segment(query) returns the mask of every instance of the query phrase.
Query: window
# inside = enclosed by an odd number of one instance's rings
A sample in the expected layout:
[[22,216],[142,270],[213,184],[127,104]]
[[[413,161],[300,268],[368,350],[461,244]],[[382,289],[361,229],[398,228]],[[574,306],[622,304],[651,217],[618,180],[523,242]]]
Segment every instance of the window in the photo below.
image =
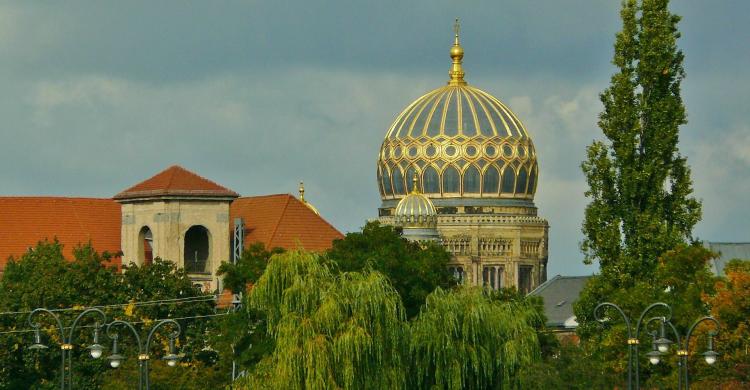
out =
[[457,282],[459,284],[463,284],[464,278],[464,271],[462,267],[448,267],[449,271],[453,276]]
[[499,173],[496,167],[490,166],[485,172],[483,180],[483,193],[490,195],[497,195],[498,191],[499,179]]
[[499,266],[483,266],[483,286],[496,290],[502,288],[502,278],[503,268]]
[[398,167],[394,167],[392,176],[393,184],[393,191],[394,195],[404,195],[404,183],[403,176],[400,169]]
[[474,165],[469,165],[464,174],[464,183],[463,181],[464,189],[464,193],[479,193],[480,185],[480,175],[478,170]]
[[148,226],[143,226],[140,231],[138,242],[139,247],[138,250],[138,262],[140,265],[147,266],[152,264],[153,258],[153,236],[151,231]]
[[382,179],[383,189],[386,196],[389,196],[393,194],[393,193],[390,176],[388,169],[385,167],[383,167],[382,172]]
[[516,185],[516,193],[518,194],[522,194],[526,193],[527,176],[527,172],[525,168],[521,167],[519,171],[519,172]]
[[532,283],[532,274],[533,266],[525,265],[519,265],[518,284],[518,291],[523,294],[527,294],[531,291]]
[[209,273],[208,264],[210,249],[209,231],[204,226],[196,225],[188,229],[184,237],[184,267],[188,273]]
[[424,193],[435,194],[440,193],[440,179],[438,174],[435,168],[429,165],[425,170],[423,176],[423,185]]
[[458,193],[459,191],[460,177],[457,169],[452,166],[448,166],[443,173],[443,193]]
[[514,190],[515,182],[515,174],[512,167],[508,166],[504,171],[502,177],[502,193],[509,194],[513,194]]

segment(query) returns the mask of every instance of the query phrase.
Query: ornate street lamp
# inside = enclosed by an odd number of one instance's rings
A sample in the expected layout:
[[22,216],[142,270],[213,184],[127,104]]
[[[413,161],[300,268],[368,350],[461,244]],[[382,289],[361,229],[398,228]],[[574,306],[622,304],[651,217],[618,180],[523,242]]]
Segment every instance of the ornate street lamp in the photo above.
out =
[[[106,322],[106,316],[103,311],[97,308],[89,308],[80,313],[74,320],[69,328],[69,332],[66,335],[65,328],[60,319],[56,314],[49,310],[44,308],[37,308],[30,313],[28,319],[28,323],[34,330],[34,343],[28,349],[39,351],[48,349],[48,347],[42,343],[41,334],[41,324],[33,319],[40,315],[45,314],[52,317],[55,321],[57,325],[61,340],[61,370],[60,389],[72,388],[73,379],[72,360],[72,356],[74,333],[80,320],[85,316],[91,313],[100,316],[102,323]],[[97,342],[98,337],[99,323],[97,322],[94,328],[94,344],[89,347],[92,358],[97,358],[101,356],[101,346]],[[99,353],[95,357],[95,350]]]
[[181,332],[181,326],[174,320],[170,319],[166,319],[159,322],[151,329],[143,344],[139,333],[135,328],[132,323],[120,320],[115,320],[107,326],[107,334],[109,338],[113,340],[112,354],[108,358],[112,367],[115,368],[119,367],[124,359],[124,357],[118,353],[118,344],[119,335],[114,331],[117,326],[131,330],[137,344],[139,353],[138,357],[139,371],[139,390],[150,390],[149,375],[149,368],[148,363],[150,359],[149,352],[150,348],[150,344],[157,329],[165,325],[171,326],[174,330],[168,334],[170,346],[170,353],[163,358],[170,367],[174,367],[179,359],[175,352],[175,341],[179,336]]
[[[633,389],[631,380],[634,370],[635,380],[635,388],[640,390],[638,349],[640,329],[646,314],[658,307],[662,307],[668,311],[666,316],[649,318],[645,323],[646,329],[652,321],[660,321],[659,332],[654,331],[650,333],[653,339],[652,344],[652,350],[645,354],[652,365],[658,365],[663,355],[668,353],[673,342],[666,337],[665,330],[666,326],[670,327],[676,338],[676,346],[681,346],[679,333],[671,322],[672,310],[670,306],[662,302],[653,303],[642,312],[636,324],[635,337],[632,337],[629,319],[617,305],[609,302],[602,302],[594,310],[594,316],[597,321],[604,323],[609,319],[601,316],[601,309],[608,307],[616,309],[621,315],[625,323],[628,333],[628,389]],[[700,322],[709,321],[714,323],[716,330],[708,333],[708,350],[702,354],[707,364],[714,364],[719,354],[713,350],[713,337],[718,334],[720,324],[714,317],[701,317],[690,327],[684,340],[684,348],[677,351],[678,359],[678,389],[683,388],[682,383],[689,390],[688,370],[689,340],[694,330]]]

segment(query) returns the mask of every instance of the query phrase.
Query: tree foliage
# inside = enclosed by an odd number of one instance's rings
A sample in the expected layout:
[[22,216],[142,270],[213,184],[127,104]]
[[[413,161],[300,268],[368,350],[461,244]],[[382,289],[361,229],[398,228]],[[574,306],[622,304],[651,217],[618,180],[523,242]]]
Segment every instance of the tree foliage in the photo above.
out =
[[455,280],[448,270],[450,255],[444,248],[437,244],[431,243],[425,246],[405,240],[392,226],[381,225],[377,222],[368,222],[361,232],[348,233],[344,239],[334,241],[332,248],[326,253],[326,257],[342,272],[360,271],[371,269],[386,275],[403,300],[407,316],[412,319],[418,312],[427,297],[437,286],[446,289],[455,285]]
[[[149,267],[124,266],[121,273],[110,261],[111,254],[99,254],[89,245],[74,249],[74,259],[65,259],[59,242],[41,242],[20,257],[9,261],[0,280],[0,312],[22,312],[0,316],[0,331],[22,331],[28,329],[28,311],[41,307],[55,309],[132,303],[126,306],[108,307],[105,311],[110,321],[115,318],[142,323],[136,326],[148,328],[155,319],[210,314],[214,312],[214,301],[143,305],[134,303],[164,299],[202,297],[203,293],[195,288],[185,273],[169,261],[157,259]],[[32,341],[30,332],[0,334],[0,344],[9,348],[0,348],[0,388],[53,388],[58,384],[60,349],[53,347],[40,353],[28,349]],[[135,359],[128,359],[120,371],[109,370],[104,359],[92,360],[84,348],[74,348],[73,353],[73,366],[76,388],[114,387],[118,375],[135,379]],[[185,354],[184,365],[171,372],[176,381],[195,364],[203,364],[198,355],[204,347],[203,336],[205,325],[202,321],[181,321],[183,333],[179,341],[181,352]],[[44,337],[46,343],[53,346],[59,343],[59,336],[50,318],[40,317],[45,328]],[[86,345],[92,341],[90,328],[81,328],[76,334],[76,345]],[[64,325],[69,325],[80,310],[58,311]],[[156,356],[161,356],[167,340],[158,335],[152,345]],[[130,356],[136,355],[131,339],[122,339],[121,350]],[[159,371],[164,363],[155,361],[152,366]],[[92,325],[92,319],[83,319],[82,326]],[[206,383],[197,382],[195,388],[205,388]],[[99,343],[106,344],[108,339],[102,335]]]
[[416,377],[416,386],[420,388],[475,389],[515,387],[518,379],[516,374],[520,368],[538,360],[540,353],[536,330],[530,324],[539,322],[538,313],[533,306],[520,303],[494,301],[485,290],[479,287],[471,288],[464,287],[453,291],[438,289],[428,296],[425,306],[411,325],[409,345],[413,364],[412,375]]
[[587,264],[597,260],[601,267],[601,275],[615,285],[629,286],[648,278],[656,267],[656,259],[665,252],[692,239],[692,228],[701,218],[701,205],[692,195],[692,185],[688,164],[677,148],[679,126],[686,123],[686,113],[680,94],[681,83],[685,75],[682,64],[684,56],[676,44],[679,34],[677,24],[680,18],[669,11],[668,0],[625,0],[621,13],[624,28],[616,36],[614,63],[619,71],[612,76],[610,85],[600,96],[605,109],[600,115],[599,125],[607,141],[595,141],[587,148],[587,159],[581,164],[589,186],[586,194],[591,200],[585,211],[585,217],[582,229],[585,237],[581,245]]
[[459,388],[475,388],[513,383],[518,367],[538,359],[539,345],[533,324],[537,321],[538,311],[531,305],[515,302],[500,302],[479,288],[461,288],[455,291],[437,290],[426,298],[427,303],[412,322],[407,321],[401,299],[387,277],[375,270],[335,272],[336,264],[313,253],[296,251],[273,256],[265,272],[248,296],[248,308],[263,312],[267,319],[268,332],[275,340],[275,347],[271,355],[263,359],[249,376],[240,380],[238,388],[344,389]]
[[[713,369],[702,369],[700,373],[704,375],[707,383],[717,388],[724,384],[728,388],[747,388],[750,384],[750,260],[732,260],[724,268],[725,277],[716,281],[715,295],[704,294],[704,300],[711,308],[711,314],[718,319],[722,327],[716,341],[717,350],[722,354]],[[698,364],[691,367],[699,367]]]

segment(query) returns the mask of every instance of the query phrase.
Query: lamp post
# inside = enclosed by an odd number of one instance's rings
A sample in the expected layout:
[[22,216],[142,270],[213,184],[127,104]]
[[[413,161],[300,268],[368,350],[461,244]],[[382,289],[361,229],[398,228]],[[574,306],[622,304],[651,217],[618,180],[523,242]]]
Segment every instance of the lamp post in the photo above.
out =
[[106,331],[109,338],[113,341],[112,352],[108,359],[112,368],[118,368],[121,364],[125,357],[118,353],[118,343],[119,335],[114,329],[119,326],[130,330],[134,336],[139,350],[138,358],[139,370],[139,390],[150,390],[149,377],[149,368],[148,363],[150,359],[149,352],[150,344],[157,329],[165,325],[169,325],[173,327],[173,331],[169,333],[169,345],[170,349],[169,354],[163,358],[170,367],[174,367],[179,359],[175,349],[175,341],[181,332],[181,326],[174,320],[168,318],[157,323],[149,332],[144,344],[141,340],[139,333],[130,322],[120,320],[116,320],[107,325]]
[[[35,321],[35,317],[46,314],[52,317],[57,324],[61,339],[61,368],[60,389],[65,390],[66,388],[71,389],[73,381],[72,358],[73,341],[76,328],[80,320],[90,313],[100,316],[101,323],[106,323],[106,316],[103,311],[97,308],[89,308],[80,313],[74,320],[71,325],[67,334],[61,320],[56,314],[49,310],[44,308],[37,308],[30,313],[28,319],[28,323],[34,330],[34,344],[29,347],[32,350],[45,350],[49,347],[42,343],[41,334],[41,323]],[[91,357],[95,359],[99,358],[102,354],[103,348],[98,341],[100,325],[98,321],[94,327],[93,343],[88,347]]]
[[705,322],[711,322],[715,325],[715,330],[709,331],[708,336],[707,351],[702,354],[707,364],[711,365],[716,362],[718,355],[713,349],[713,337],[717,335],[720,329],[720,324],[713,316],[705,316],[695,321],[689,329],[686,335],[684,343],[684,347],[680,356],[684,363],[684,380],[686,389],[689,389],[688,365],[689,347],[689,342],[693,332],[700,323]]
[[[628,389],[632,389],[632,371],[635,371],[635,388],[640,389],[638,349],[641,326],[646,315],[651,311],[659,307],[667,309],[667,315],[651,318],[645,322],[646,329],[650,323],[656,320],[660,321],[659,332],[654,331],[650,332],[652,339],[652,350],[646,354],[650,363],[654,365],[659,364],[662,355],[668,353],[673,342],[665,336],[665,327],[669,326],[676,338],[676,344],[678,348],[681,344],[679,333],[671,322],[672,310],[670,306],[662,302],[653,303],[642,312],[636,324],[635,335],[633,339],[629,320],[620,307],[611,302],[602,302],[594,310],[594,316],[596,320],[603,323],[609,319],[601,316],[600,309],[608,307],[616,309],[621,315],[626,325],[628,333]],[[698,324],[709,320],[714,323],[716,330],[709,332],[708,337],[708,350],[702,354],[708,364],[712,364],[716,361],[718,354],[713,349],[713,337],[718,334],[720,326],[718,321],[712,317],[701,317],[690,327],[684,340],[684,349],[678,349],[678,389],[682,389],[684,384],[685,389],[689,389],[688,368],[689,340]]]

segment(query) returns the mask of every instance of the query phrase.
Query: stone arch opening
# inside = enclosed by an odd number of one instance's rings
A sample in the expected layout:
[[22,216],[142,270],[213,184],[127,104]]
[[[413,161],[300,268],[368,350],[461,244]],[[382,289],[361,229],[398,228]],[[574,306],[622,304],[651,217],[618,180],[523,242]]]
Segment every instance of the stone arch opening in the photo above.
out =
[[198,225],[194,225],[187,230],[184,236],[184,268],[189,273],[211,273],[208,267],[210,258],[210,232],[204,226]]
[[153,260],[153,235],[151,229],[147,226],[143,226],[140,230],[138,238],[138,264],[143,266],[147,266],[152,264]]

